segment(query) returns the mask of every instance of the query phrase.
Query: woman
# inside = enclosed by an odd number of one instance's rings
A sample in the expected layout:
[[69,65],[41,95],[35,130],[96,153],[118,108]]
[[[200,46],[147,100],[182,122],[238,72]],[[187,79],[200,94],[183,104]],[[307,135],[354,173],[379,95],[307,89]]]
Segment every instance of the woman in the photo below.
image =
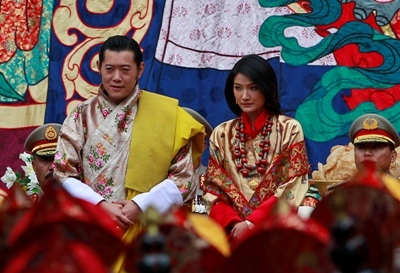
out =
[[285,199],[295,207],[299,206],[303,200],[308,189],[308,178],[309,166],[302,128],[298,121],[282,114],[278,97],[277,80],[274,71],[268,62],[258,55],[247,55],[237,62],[228,76],[225,88],[225,97],[229,107],[238,117],[234,119],[224,122],[216,127],[210,137],[210,158],[205,181],[202,186],[203,190],[208,194],[204,197],[210,204],[209,217],[215,220],[223,226],[232,239],[237,239],[247,230],[260,222],[266,211],[278,198]]

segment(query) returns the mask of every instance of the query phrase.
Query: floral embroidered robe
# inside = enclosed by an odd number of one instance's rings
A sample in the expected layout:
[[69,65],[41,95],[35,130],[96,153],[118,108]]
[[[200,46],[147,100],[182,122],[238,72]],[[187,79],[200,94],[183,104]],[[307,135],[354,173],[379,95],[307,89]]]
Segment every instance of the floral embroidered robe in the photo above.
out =
[[[84,182],[107,201],[126,199],[127,193],[125,186],[125,179],[128,161],[130,150],[132,131],[138,109],[137,102],[142,92],[137,85],[134,92],[118,105],[111,101],[104,93],[102,86],[99,87],[98,95],[78,105],[64,122],[55,157],[55,174],[63,180],[69,177],[74,177]],[[194,198],[196,189],[194,175],[194,168],[192,160],[192,146],[190,140],[186,146],[182,147],[172,162],[168,171],[168,176],[180,189],[184,202],[189,202]]]
[[[270,136],[270,149],[267,159],[269,164],[264,175],[260,175],[255,171],[246,178],[239,173],[235,164],[234,152],[236,129],[239,118],[233,119],[218,125],[214,130],[210,138],[210,158],[205,180],[201,186],[205,193],[204,199],[208,207],[210,217],[220,223],[224,228],[228,229],[235,223],[247,219],[254,223],[260,220],[260,211],[268,206],[260,206],[272,197],[283,198],[297,208],[302,202],[309,187],[308,179],[309,165],[301,126],[297,120],[283,115],[273,117],[272,130]],[[259,133],[254,139],[248,136],[245,143],[247,154],[248,164],[254,165],[260,152],[259,144],[262,140]]]

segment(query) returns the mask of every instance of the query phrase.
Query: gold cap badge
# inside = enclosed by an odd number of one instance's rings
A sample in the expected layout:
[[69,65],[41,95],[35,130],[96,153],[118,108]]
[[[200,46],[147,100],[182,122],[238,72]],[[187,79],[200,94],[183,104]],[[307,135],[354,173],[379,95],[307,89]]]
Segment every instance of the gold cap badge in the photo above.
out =
[[58,134],[56,130],[53,126],[49,125],[46,129],[46,130],[44,135],[47,140],[53,140],[57,138],[58,136]]
[[363,129],[368,130],[373,130],[378,128],[378,121],[374,118],[368,118],[363,121]]

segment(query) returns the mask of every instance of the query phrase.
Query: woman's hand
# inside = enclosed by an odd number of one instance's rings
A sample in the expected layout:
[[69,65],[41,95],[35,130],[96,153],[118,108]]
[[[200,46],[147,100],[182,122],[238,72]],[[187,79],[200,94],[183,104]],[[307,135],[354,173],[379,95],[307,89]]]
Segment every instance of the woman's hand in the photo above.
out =
[[231,232],[231,236],[233,240],[237,240],[242,238],[244,234],[250,230],[251,227],[252,229],[253,224],[249,222],[243,221],[234,225],[234,226]]

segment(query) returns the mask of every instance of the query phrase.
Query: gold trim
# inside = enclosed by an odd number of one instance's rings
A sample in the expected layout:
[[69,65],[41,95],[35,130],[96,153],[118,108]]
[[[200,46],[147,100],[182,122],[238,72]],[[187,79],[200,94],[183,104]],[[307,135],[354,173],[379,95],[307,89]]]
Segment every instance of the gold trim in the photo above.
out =
[[374,142],[385,143],[389,142],[395,144],[395,142],[390,138],[382,135],[372,134],[368,134],[370,135],[366,135],[360,136],[355,138],[353,142],[354,144],[362,142]]
[[36,155],[41,156],[54,156],[56,152],[56,147],[51,147],[53,148],[44,149],[36,152]]
[[52,142],[54,143],[48,143],[40,145],[37,146],[32,149],[32,153],[33,153],[38,150],[40,149],[54,147],[54,149],[57,145],[57,142]]

